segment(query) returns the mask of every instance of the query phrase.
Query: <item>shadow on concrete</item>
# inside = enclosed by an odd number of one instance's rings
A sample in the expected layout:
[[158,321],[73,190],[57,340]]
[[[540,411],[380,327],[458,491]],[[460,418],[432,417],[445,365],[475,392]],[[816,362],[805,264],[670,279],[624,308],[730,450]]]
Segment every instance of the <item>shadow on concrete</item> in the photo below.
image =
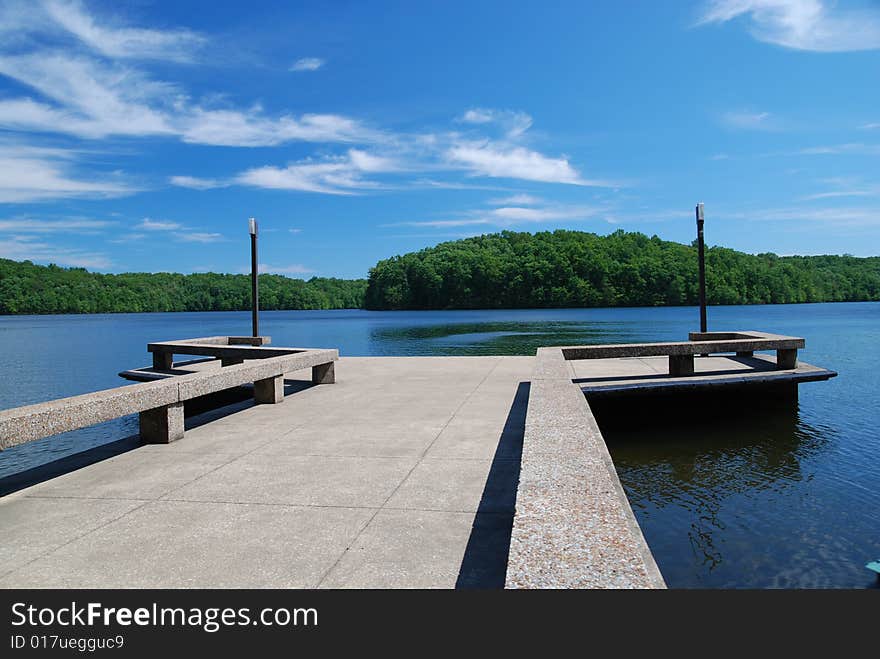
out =
[[528,382],[520,383],[496,449],[456,582],[456,588],[467,589],[495,589],[504,588],[520,471],[525,424],[530,386]]
[[138,434],[126,438],[97,446],[85,451],[66,456],[44,464],[0,478],[0,497],[4,496],[25,488],[77,470],[95,463],[111,458],[139,447],[143,445]]
[[[143,443],[137,434],[125,438],[96,446],[84,451],[65,456],[0,478],[0,497],[63,475],[141,447]],[[252,387],[241,387],[193,399],[185,403],[185,429],[190,430],[254,406]],[[285,396],[291,395],[317,385],[310,381],[292,380],[285,380]],[[185,437],[181,441],[187,441]]]

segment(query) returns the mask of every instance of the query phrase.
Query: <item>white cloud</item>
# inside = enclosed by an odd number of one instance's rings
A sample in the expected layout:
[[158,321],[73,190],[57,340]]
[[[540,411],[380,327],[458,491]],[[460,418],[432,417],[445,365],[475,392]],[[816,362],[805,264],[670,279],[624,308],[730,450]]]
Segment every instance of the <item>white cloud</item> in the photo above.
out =
[[325,60],[315,57],[307,57],[299,59],[291,65],[290,70],[296,72],[316,71],[325,65]]
[[202,36],[188,30],[172,29],[157,30],[116,26],[99,25],[92,16],[88,14],[80,2],[73,0],[44,0],[43,7],[49,18],[62,28],[91,48],[107,56],[117,58],[131,58],[188,61],[192,59],[195,49],[205,42]]
[[211,243],[226,241],[222,234],[206,232],[174,232],[172,235],[178,240],[184,242]]
[[26,218],[17,219],[0,220],[0,232],[31,233],[87,233],[106,228],[114,224],[113,222],[98,220],[79,219],[45,220]]
[[[24,131],[57,133],[92,139],[114,136],[172,136],[189,143],[242,147],[271,146],[293,141],[365,143],[382,139],[381,135],[351,118],[333,114],[316,114],[268,116],[259,105],[245,109],[209,106],[192,100],[177,85],[155,80],[144,72],[118,60],[71,49],[46,50],[37,38],[28,48],[14,47],[0,40],[0,73],[31,89],[37,97],[23,96],[0,99],[0,127]],[[20,25],[21,31],[36,37],[44,36],[46,23],[35,19]],[[121,45],[132,35],[126,34],[118,40]]]
[[806,222],[822,224],[831,229],[841,227],[857,228],[872,227],[880,227],[880,207],[830,207],[821,208],[781,207],[761,209],[753,212],[748,211],[728,212],[720,210],[715,213],[719,218],[727,218],[741,220],[775,221],[782,222]]
[[502,221],[515,222],[542,222],[566,219],[583,219],[596,214],[598,209],[578,207],[536,208],[514,207],[500,207],[489,212],[491,216]]
[[170,176],[169,181],[172,185],[199,190],[204,190],[227,186],[228,184],[216,179],[208,178],[200,178],[189,176]]
[[880,145],[872,144],[852,143],[838,145],[814,147],[803,149],[800,153],[804,155],[841,155],[845,154],[862,155],[880,155]]
[[778,122],[774,120],[771,114],[766,112],[732,111],[721,114],[721,120],[723,124],[733,128],[751,130],[776,130],[779,126]]
[[490,199],[488,203],[494,205],[502,206],[509,205],[534,205],[542,202],[544,200],[527,194],[515,194],[508,197],[500,198]]
[[557,205],[538,208],[532,207],[504,206],[489,210],[474,210],[463,213],[461,217],[446,219],[402,222],[390,224],[383,226],[410,226],[432,228],[445,228],[486,225],[505,227],[526,223],[542,223],[567,220],[584,220],[592,218],[601,213],[605,209],[596,207],[574,206]]
[[747,20],[751,34],[758,40],[793,49],[824,52],[870,50],[880,48],[880,11],[873,9],[840,9],[835,2],[828,2],[821,0],[710,0],[706,4],[698,24],[723,23],[740,18]]
[[154,81],[141,72],[121,65],[68,54],[38,52],[25,55],[0,56],[0,74],[15,79],[50,100],[53,104],[29,98],[13,98],[0,101],[0,127],[29,131],[60,133],[94,139],[110,136],[173,136],[185,142],[210,145],[252,147],[277,145],[292,141],[321,142],[366,142],[380,140],[380,135],[353,119],[333,114],[305,114],[297,118],[289,115],[269,118],[258,105],[245,110],[207,108],[193,104],[175,85]]
[[222,234],[213,232],[205,232],[193,231],[188,227],[177,222],[165,220],[155,220],[148,218],[144,218],[140,223],[133,227],[135,230],[151,232],[170,232],[163,235],[171,235],[175,240],[183,242],[208,243],[223,242],[227,239]]
[[153,220],[149,218],[144,218],[135,228],[140,230],[155,231],[172,231],[184,228],[182,225],[176,222],[160,220]]
[[390,159],[372,155],[360,150],[352,149],[344,156],[338,156],[319,161],[305,160],[283,167],[267,166],[251,169],[241,173],[234,179],[237,183],[261,188],[315,192],[328,194],[349,195],[367,189],[375,189],[381,187],[376,181],[364,178],[364,174],[371,174],[396,171],[398,166]]
[[310,274],[315,272],[315,271],[301,264],[293,264],[281,266],[262,263],[257,266],[260,273],[285,274]]
[[74,248],[69,248],[31,240],[27,237],[13,236],[0,241],[0,258],[15,260],[28,260],[39,263],[54,263],[61,266],[106,269],[112,265],[112,261],[102,254]]
[[880,197],[880,184],[876,183],[867,183],[857,178],[841,177],[837,177],[823,180],[822,182],[833,189],[815,193],[802,197],[803,201],[812,201],[824,199],[828,199],[858,197]]
[[494,123],[500,125],[509,139],[514,139],[525,133],[531,126],[533,122],[532,117],[525,112],[517,111],[474,108],[466,111],[459,120],[465,123],[476,124],[485,124]]
[[449,162],[467,169],[474,175],[501,178],[512,178],[552,183],[560,183],[584,186],[603,186],[609,185],[598,181],[584,180],[565,157],[555,158],[548,157],[538,152],[519,146],[497,145],[489,142],[477,143],[459,143],[451,148],[445,153]]
[[380,139],[378,133],[367,128],[354,119],[332,114],[307,114],[300,117],[286,116],[272,118],[263,116],[261,107],[257,106],[246,112],[231,110],[207,110],[200,108],[193,108],[188,116],[184,116],[178,120],[179,134],[184,142],[222,146],[240,146],[245,147],[274,146],[293,141],[351,143],[376,141]]
[[70,161],[74,154],[60,150],[34,148],[0,144],[0,170],[3,174],[0,178],[0,203],[18,203],[67,198],[104,198],[124,196],[137,191],[137,189],[121,181],[112,179],[84,180],[73,175]]
[[134,242],[138,242],[148,237],[147,235],[142,233],[129,233],[120,236],[116,238],[109,241],[111,243],[118,244],[122,244]]

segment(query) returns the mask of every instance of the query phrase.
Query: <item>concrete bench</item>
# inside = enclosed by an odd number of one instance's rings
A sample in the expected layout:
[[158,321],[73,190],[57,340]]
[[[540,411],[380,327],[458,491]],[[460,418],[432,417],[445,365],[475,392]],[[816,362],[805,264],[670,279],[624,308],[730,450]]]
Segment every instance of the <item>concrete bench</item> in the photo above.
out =
[[260,359],[285,355],[303,351],[304,349],[283,347],[277,348],[269,348],[263,347],[272,342],[269,336],[252,337],[240,336],[211,336],[176,341],[154,342],[147,345],[148,352],[152,354],[154,369],[171,370],[175,354],[184,355],[210,356],[221,360],[223,366],[239,364],[248,359]]
[[135,413],[139,414],[140,435],[147,443],[167,443],[182,438],[184,433],[183,403],[187,400],[250,383],[254,385],[254,398],[257,403],[279,403],[284,397],[283,383],[285,374],[312,367],[312,381],[319,385],[335,383],[334,363],[339,357],[336,349],[307,350],[290,348],[285,354],[263,358],[202,373],[194,373],[152,382],[147,382],[6,410],[0,411],[0,450],[26,442],[92,425]]
[[698,354],[713,354],[734,352],[741,357],[752,356],[756,350],[775,350],[777,355],[777,370],[788,370],[797,368],[797,350],[806,346],[803,338],[778,335],[759,332],[691,332],[688,342],[669,342],[561,347],[565,360],[594,359],[656,356],[669,356],[669,374],[673,376],[685,376],[694,374],[694,356]]

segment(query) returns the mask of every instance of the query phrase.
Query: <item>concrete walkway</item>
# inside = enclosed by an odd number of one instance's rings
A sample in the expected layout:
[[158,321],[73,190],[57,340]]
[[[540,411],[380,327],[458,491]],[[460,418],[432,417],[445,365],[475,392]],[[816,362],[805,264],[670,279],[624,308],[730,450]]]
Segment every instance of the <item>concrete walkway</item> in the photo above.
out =
[[337,385],[300,386],[279,405],[243,405],[241,410],[192,429],[174,444],[142,446],[0,499],[0,587],[252,587],[503,587],[509,545],[533,357],[427,357],[423,358],[344,358],[337,362]]

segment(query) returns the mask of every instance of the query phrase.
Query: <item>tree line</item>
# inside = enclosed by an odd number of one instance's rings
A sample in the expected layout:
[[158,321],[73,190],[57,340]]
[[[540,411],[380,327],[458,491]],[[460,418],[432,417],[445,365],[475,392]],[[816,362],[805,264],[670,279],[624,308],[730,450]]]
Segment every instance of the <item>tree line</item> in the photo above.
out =
[[[0,314],[90,313],[247,310],[251,308],[250,275],[203,273],[185,275],[173,273],[141,273],[107,274],[93,273],[81,268],[66,268],[0,259]],[[278,275],[260,274],[260,307],[267,310],[286,309],[329,309],[358,308],[362,307],[366,286],[366,279],[350,280],[314,277],[308,280],[294,279]]]
[[[687,245],[620,230],[607,236],[575,231],[559,230],[534,234],[509,231],[443,243],[436,246],[381,261],[370,270],[364,306],[369,309],[452,309],[693,305],[698,303],[698,266],[696,245]],[[849,256],[780,256],[770,253],[751,255],[718,246],[706,250],[707,298],[714,305],[880,300],[880,257],[860,258]]]
[[[618,231],[606,236],[576,231],[560,230],[535,234],[509,231],[438,244],[433,247],[380,261],[370,271],[368,279],[347,280],[331,278],[294,279],[278,275],[260,275],[260,306],[264,309],[454,309],[694,305],[698,302],[697,256],[695,247],[640,234]],[[0,259],[0,314],[14,314],[245,310],[250,308],[250,280],[249,275],[152,273],[99,274],[84,270]],[[706,252],[708,302],[715,305],[880,300],[880,257],[751,255],[721,247],[710,247]]]

